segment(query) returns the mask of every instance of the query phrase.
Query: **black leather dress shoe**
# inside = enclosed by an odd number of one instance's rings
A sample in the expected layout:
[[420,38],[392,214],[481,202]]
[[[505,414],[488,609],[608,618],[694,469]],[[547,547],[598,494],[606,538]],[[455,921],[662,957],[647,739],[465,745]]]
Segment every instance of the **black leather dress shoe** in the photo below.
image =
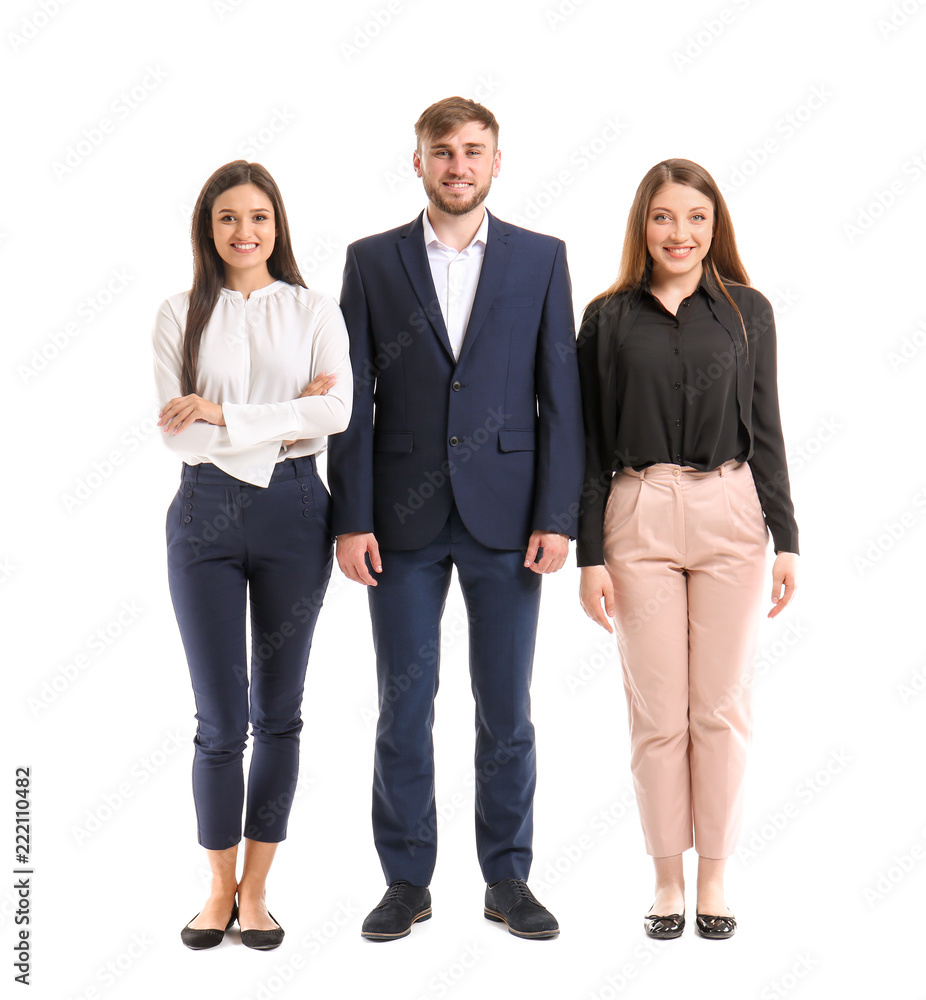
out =
[[361,933],[363,937],[377,941],[392,940],[409,935],[412,923],[429,919],[432,914],[430,893],[427,886],[415,886],[404,880],[400,880],[390,884],[380,903],[369,913],[363,923]]
[[[203,950],[217,946],[223,940],[225,932],[233,925],[237,918],[238,910],[236,902],[231,910],[231,916],[225,929],[196,929],[189,927],[189,923],[181,931],[181,939],[183,944],[193,950]],[[190,920],[196,919],[197,914]]]
[[268,912],[269,918],[279,925],[269,930],[241,930],[240,934],[242,943],[247,947],[257,950],[271,950],[279,947],[283,940],[285,933],[274,917]]
[[644,928],[647,935],[652,938],[666,940],[680,937],[685,927],[685,918],[684,913],[676,913],[664,916],[653,914],[649,914],[644,917]]
[[484,915],[488,919],[506,924],[510,933],[524,938],[543,939],[556,937],[559,933],[558,923],[551,913],[536,900],[524,880],[509,878],[488,886],[486,890]]
[[734,935],[736,928],[736,919],[731,916],[721,916],[696,914],[696,927],[700,935],[706,938],[718,940],[727,939]]

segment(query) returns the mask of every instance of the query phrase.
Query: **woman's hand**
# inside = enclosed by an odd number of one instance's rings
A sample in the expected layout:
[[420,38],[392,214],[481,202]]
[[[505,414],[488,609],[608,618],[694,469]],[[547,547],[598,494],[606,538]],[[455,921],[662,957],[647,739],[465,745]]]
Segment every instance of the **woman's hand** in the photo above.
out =
[[[335,375],[322,372],[311,381],[300,394],[299,398],[315,395],[325,395],[334,386],[336,379]],[[297,439],[284,440],[283,444],[288,447],[294,444]]]
[[169,401],[159,414],[158,426],[162,426],[165,433],[178,434],[196,420],[203,420],[211,424],[219,426],[226,426],[221,405],[214,403],[195,394],[185,396],[173,398]]
[[773,582],[771,599],[774,606],[768,614],[768,618],[775,618],[792,601],[797,585],[797,567],[798,557],[795,553],[779,552],[773,565]]
[[614,594],[612,581],[605,566],[589,566],[581,568],[580,601],[583,609],[588,616],[604,628],[609,633],[614,632],[608,619],[614,617]]
[[313,379],[305,388],[301,393],[299,398],[314,395],[325,395],[334,386],[336,379],[336,375],[322,372]]

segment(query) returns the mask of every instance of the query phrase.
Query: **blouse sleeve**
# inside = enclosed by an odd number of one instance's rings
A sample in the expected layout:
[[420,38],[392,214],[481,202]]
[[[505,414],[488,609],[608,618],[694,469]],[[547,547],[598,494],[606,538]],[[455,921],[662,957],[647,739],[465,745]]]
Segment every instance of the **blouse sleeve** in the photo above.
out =
[[352,401],[352,377],[349,356],[349,342],[345,324],[339,308],[334,299],[326,298],[316,314],[312,350],[311,380],[322,372],[336,375],[336,381],[327,394],[303,397],[279,402],[258,404],[222,403],[222,409],[231,446],[237,450],[244,450],[265,443],[321,437],[343,431],[349,423]]
[[[153,332],[154,369],[158,404],[161,408],[171,399],[182,396],[181,384],[183,327],[173,308],[170,300],[165,300],[158,311]],[[184,458],[194,455],[209,454],[222,440],[227,441],[227,429],[197,419],[179,434],[162,433],[162,438],[169,449]]]
[[798,553],[798,532],[791,498],[785,446],[781,427],[777,381],[777,348],[775,322],[771,304],[760,294],[753,319],[756,336],[751,343],[751,352],[754,357],[754,382],[752,415],[753,451],[749,461],[758,493],[774,543],[775,551]]
[[612,471],[610,467],[603,469],[601,460],[602,410],[599,364],[599,322],[601,302],[597,300],[587,306],[577,338],[577,347],[585,438],[585,471],[580,505],[577,544],[577,562],[579,566],[603,565],[604,561],[602,541],[604,514]]

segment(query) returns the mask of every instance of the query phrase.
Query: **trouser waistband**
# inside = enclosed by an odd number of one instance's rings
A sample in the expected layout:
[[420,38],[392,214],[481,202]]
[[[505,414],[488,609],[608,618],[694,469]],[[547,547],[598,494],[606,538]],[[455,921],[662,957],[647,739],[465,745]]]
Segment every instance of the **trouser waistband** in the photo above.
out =
[[[181,481],[205,484],[249,486],[253,485],[228,474],[212,463],[201,463],[193,466],[183,463]],[[317,466],[315,454],[291,459],[286,459],[276,464],[270,482],[272,483],[284,480],[301,478],[316,473]]]
[[625,467],[621,470],[622,474],[642,479],[694,479],[728,475],[744,464],[731,459],[714,469],[704,471],[685,466],[666,463],[655,464],[638,471],[630,467]]

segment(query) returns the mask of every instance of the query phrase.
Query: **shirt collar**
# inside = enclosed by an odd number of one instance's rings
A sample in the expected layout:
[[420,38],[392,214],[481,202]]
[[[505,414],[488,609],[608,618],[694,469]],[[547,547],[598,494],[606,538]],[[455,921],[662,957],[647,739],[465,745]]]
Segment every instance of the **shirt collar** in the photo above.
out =
[[[287,282],[277,279],[267,285],[253,290],[250,294],[249,298],[258,298],[275,293],[285,286]],[[220,291],[228,297],[244,300],[243,294],[239,291],[227,288],[223,286]]]
[[[702,274],[696,290],[703,290],[711,301],[716,301],[722,294],[710,268],[702,266]],[[648,253],[640,288],[651,295],[650,281],[653,267],[653,259]]]
[[[425,209],[422,218],[425,247],[435,244],[439,247],[457,252],[440,241],[435,232],[429,220],[427,209]],[[487,243],[489,214],[485,209],[482,221],[470,244],[464,250],[470,249],[477,243],[481,243],[484,249]]]

